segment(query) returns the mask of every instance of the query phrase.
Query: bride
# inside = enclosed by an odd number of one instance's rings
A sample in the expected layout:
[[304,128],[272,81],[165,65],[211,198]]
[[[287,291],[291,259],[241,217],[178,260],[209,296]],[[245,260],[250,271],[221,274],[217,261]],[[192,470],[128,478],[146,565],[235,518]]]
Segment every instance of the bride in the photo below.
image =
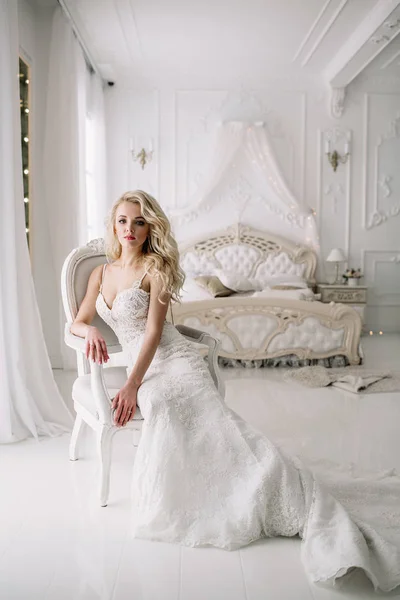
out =
[[400,524],[394,513],[380,520],[367,521],[363,490],[358,489],[358,494],[342,493],[343,502],[336,500],[299,461],[286,455],[225,405],[200,354],[165,318],[170,300],[178,301],[184,275],[179,265],[179,253],[166,216],[154,198],[142,191],[126,193],[113,204],[107,227],[106,254],[111,261],[94,269],[89,279],[87,291],[71,329],[73,334],[86,338],[86,357],[103,364],[109,360],[106,344],[98,329],[90,325],[96,311],[115,332],[127,356],[129,377],[112,402],[115,425],[122,427],[132,418],[138,405],[144,418],[144,426],[133,469],[133,535],[137,537],[192,546],[208,545],[233,550],[263,537],[300,535],[303,564],[312,580],[323,581],[340,577],[354,567],[362,568],[376,589],[388,591],[400,584],[400,550],[396,543]]

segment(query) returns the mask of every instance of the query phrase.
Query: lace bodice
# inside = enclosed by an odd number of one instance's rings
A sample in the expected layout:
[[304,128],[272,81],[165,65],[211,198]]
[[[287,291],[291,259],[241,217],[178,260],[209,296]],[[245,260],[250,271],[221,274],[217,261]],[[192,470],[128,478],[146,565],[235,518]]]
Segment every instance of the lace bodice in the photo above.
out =
[[147,319],[149,304],[150,294],[139,286],[141,282],[138,279],[130,288],[123,290],[116,295],[112,307],[108,307],[101,290],[99,292],[96,303],[96,309],[101,318],[113,329],[122,345],[128,344],[140,334],[144,334]]
[[[96,302],[96,309],[99,315],[113,330],[127,355],[128,367],[132,368],[140,348],[146,327],[150,298],[150,293],[141,287],[146,272],[128,288],[121,291],[117,294],[111,307],[107,305],[102,290],[102,282]],[[182,353],[193,352],[193,345],[182,336],[174,326],[165,319],[161,338],[151,366],[150,371],[172,351],[182,355]],[[104,268],[102,281],[104,276]]]

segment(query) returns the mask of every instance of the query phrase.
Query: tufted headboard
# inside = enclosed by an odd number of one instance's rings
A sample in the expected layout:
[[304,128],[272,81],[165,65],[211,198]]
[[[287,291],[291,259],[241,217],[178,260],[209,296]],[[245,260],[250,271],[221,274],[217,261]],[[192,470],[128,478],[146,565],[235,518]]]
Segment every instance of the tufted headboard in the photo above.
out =
[[214,233],[206,239],[198,240],[180,248],[181,260],[181,265],[187,276],[192,277],[213,273],[215,269],[231,270],[245,277],[256,279],[265,285],[272,275],[299,275],[311,285],[315,284],[315,272],[317,261],[317,257],[314,251],[308,246],[302,246],[283,238],[245,226],[230,226],[227,230]]

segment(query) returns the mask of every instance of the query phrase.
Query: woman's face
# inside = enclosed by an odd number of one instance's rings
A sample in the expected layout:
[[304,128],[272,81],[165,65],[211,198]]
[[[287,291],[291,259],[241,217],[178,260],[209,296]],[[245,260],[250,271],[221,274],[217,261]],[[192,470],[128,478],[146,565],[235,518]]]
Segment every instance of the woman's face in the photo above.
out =
[[141,209],[140,204],[129,202],[123,202],[118,207],[116,212],[115,231],[119,241],[122,247],[131,248],[139,248],[144,244],[149,232],[149,225],[141,215]]

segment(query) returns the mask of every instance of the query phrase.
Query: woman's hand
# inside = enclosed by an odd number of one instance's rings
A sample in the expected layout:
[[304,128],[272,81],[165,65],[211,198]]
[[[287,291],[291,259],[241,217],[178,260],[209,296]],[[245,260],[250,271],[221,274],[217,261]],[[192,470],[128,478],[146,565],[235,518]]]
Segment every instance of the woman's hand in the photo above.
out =
[[114,424],[119,427],[124,427],[129,420],[133,419],[136,408],[138,386],[135,384],[127,382],[115,396],[112,402],[112,409],[115,409],[114,416]]
[[94,326],[90,326],[85,337],[86,343],[86,358],[91,360],[100,364],[109,360],[109,357],[105,340],[98,329]]

